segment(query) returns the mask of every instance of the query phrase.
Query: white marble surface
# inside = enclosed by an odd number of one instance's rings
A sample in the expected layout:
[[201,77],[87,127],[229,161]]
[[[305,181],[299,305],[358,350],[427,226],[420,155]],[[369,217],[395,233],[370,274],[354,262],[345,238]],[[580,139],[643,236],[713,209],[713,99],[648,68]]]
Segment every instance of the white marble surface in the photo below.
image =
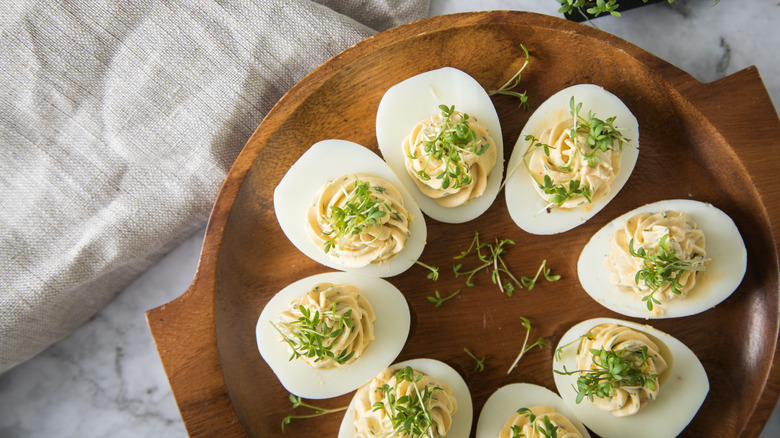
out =
[[[31,360],[0,376],[0,437],[148,437],[176,437],[187,436],[145,321],[144,312],[172,300],[184,292],[193,278],[203,238],[202,229],[140,277],[102,311],[70,336]],[[662,58],[686,71],[702,82],[710,82],[752,65],[757,65],[776,108],[780,102],[780,32],[780,3],[775,0],[723,0],[713,7],[714,0],[677,0],[673,6],[662,3],[625,12],[621,18],[603,17],[594,21],[600,29],[614,34]],[[431,16],[472,10],[513,9],[557,15],[558,3],[552,0],[431,0]],[[780,409],[776,408],[761,437],[772,438],[780,436]]]

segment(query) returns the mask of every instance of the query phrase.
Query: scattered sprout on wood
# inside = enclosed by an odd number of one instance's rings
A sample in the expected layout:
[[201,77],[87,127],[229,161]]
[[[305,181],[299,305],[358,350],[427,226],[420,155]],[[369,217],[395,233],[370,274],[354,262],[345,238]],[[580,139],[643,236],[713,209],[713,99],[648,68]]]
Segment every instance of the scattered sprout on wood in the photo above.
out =
[[525,60],[523,64],[513,77],[508,80],[502,87],[496,90],[492,90],[487,93],[491,96],[498,94],[506,95],[518,98],[520,101],[520,107],[528,111],[529,107],[527,91],[521,93],[511,90],[517,87],[521,79],[521,73],[529,63],[530,59],[528,50],[521,44],[520,46],[523,51],[525,56]]
[[517,288],[528,287],[532,289],[540,272],[544,273],[545,278],[549,281],[557,281],[561,277],[557,275],[550,275],[550,269],[544,270],[545,260],[534,278],[523,277],[519,279],[509,270],[502,257],[507,251],[506,247],[515,243],[510,239],[495,239],[495,245],[479,242],[479,233],[476,232],[468,249],[452,258],[457,259],[463,259],[474,251],[481,264],[470,270],[462,270],[463,265],[459,263],[452,266],[456,277],[467,276],[466,285],[473,288],[476,284],[472,281],[475,274],[485,269],[490,268],[491,281],[499,286],[500,291],[511,297]]
[[383,401],[377,401],[372,406],[373,411],[382,410],[390,419],[394,430],[386,435],[396,436],[421,437],[427,434],[433,437],[432,427],[434,423],[430,411],[433,396],[437,391],[442,391],[442,387],[427,385],[421,392],[416,383],[423,377],[422,373],[415,374],[414,370],[407,366],[396,373],[396,385],[402,381],[409,382],[416,392],[396,398],[396,387],[390,387],[387,383],[377,388],[384,393]]
[[295,409],[299,407],[306,407],[315,411],[313,413],[301,415],[290,415],[283,418],[281,425],[282,431],[285,432],[285,425],[289,424],[294,419],[299,419],[312,418],[331,413],[343,411],[347,409],[347,406],[333,409],[318,407],[304,402],[301,398],[289,393],[289,399],[292,404],[292,408]]
[[507,371],[507,376],[513,370],[523,355],[528,351],[535,347],[539,347],[541,350],[545,347],[550,348],[550,345],[545,342],[541,336],[533,343],[529,345],[528,342],[530,335],[531,328],[531,324],[529,319],[521,316],[521,325],[526,329],[526,333],[524,341],[519,353],[515,360]]
[[659,374],[649,373],[647,347],[643,345],[640,350],[624,349],[620,350],[590,349],[594,366],[592,369],[567,371],[565,365],[562,372],[554,369],[555,373],[562,375],[580,374],[577,380],[576,390],[577,392],[576,403],[580,403],[586,397],[592,402],[594,397],[607,398],[614,396],[615,390],[622,387],[633,388],[644,388],[652,391],[656,391],[656,380]]
[[293,352],[289,360],[291,361],[302,356],[310,358],[316,357],[315,362],[327,359],[332,360],[340,364],[347,362],[353,357],[355,352],[345,349],[335,353],[332,348],[333,341],[342,334],[345,329],[351,329],[354,323],[350,317],[352,308],[341,314],[337,314],[337,302],[334,302],[331,310],[320,313],[319,309],[315,310],[313,316],[311,310],[300,304],[298,308],[301,315],[297,320],[275,324],[271,322],[273,326],[291,348]]
[[435,289],[434,296],[426,296],[427,300],[434,303],[435,307],[439,307],[445,302],[451,299],[460,293],[460,290],[457,290],[448,296],[444,297],[441,296],[439,291]]
[[420,260],[416,260],[413,262],[431,271],[427,274],[427,278],[433,280],[431,281],[435,281],[438,280],[439,274],[439,267],[437,266],[431,266],[419,261]]
[[549,282],[554,282],[560,280],[561,276],[559,275],[550,275],[550,269],[544,269],[546,264],[546,259],[542,261],[542,262],[536,274],[532,279],[526,276],[521,277],[521,282],[530,292],[533,288],[540,274],[543,274],[544,278]]
[[683,293],[683,286],[680,282],[681,278],[689,271],[706,271],[705,263],[711,260],[698,254],[692,254],[691,259],[681,259],[676,253],[669,240],[669,236],[667,232],[660,240],[656,251],[647,251],[641,247],[635,250],[633,237],[629,242],[629,252],[632,256],[643,259],[642,269],[637,271],[634,280],[638,286],[642,282],[650,289],[650,293],[641,299],[646,302],[648,310],[652,311],[655,304],[662,304],[653,295],[668,284],[673,293],[678,295]]
[[486,358],[486,356],[484,356],[480,359],[475,356],[471,351],[464,347],[464,352],[473,359],[476,363],[476,365],[474,369],[476,371],[482,372],[483,371],[485,367],[484,362]]

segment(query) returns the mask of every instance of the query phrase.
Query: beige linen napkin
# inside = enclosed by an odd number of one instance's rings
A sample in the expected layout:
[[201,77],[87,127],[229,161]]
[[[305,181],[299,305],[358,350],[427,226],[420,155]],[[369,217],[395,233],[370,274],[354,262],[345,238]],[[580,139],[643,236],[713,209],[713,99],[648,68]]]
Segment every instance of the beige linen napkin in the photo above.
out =
[[428,0],[360,0],[144,1],[80,0],[61,2],[14,0],[0,6],[0,306],[0,373],[28,359],[84,322],[149,266],[205,223],[223,179],[243,146],[272,105],[298,80],[330,57],[378,31],[428,15]]

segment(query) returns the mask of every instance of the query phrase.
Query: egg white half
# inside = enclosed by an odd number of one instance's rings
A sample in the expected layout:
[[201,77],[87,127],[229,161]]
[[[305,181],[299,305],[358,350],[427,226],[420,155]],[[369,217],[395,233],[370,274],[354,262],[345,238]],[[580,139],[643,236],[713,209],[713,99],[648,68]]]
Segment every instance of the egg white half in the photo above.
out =
[[[447,438],[469,438],[473,417],[473,407],[470,392],[466,383],[459,373],[445,363],[434,359],[421,358],[409,360],[392,365],[393,370],[400,370],[407,366],[437,379],[451,388],[458,404],[457,410],[452,418],[452,426],[447,434]],[[354,415],[354,398],[344,416],[339,431],[338,438],[354,438],[355,433],[353,421]]]
[[[288,392],[303,398],[312,399],[332,398],[353,391],[372,379],[383,369],[392,363],[405,345],[410,327],[410,312],[405,298],[395,286],[383,279],[342,272],[331,272],[308,277],[290,284],[275,295],[262,310],[256,326],[256,339],[259,352]],[[369,345],[363,355],[348,365],[331,369],[315,369],[299,358],[289,362],[291,350],[271,324],[277,322],[282,312],[288,309],[289,303],[307,292],[314,286],[323,282],[355,286],[365,295],[374,310],[376,318],[374,325],[375,338]]]
[[[597,325],[604,323],[615,323],[643,332],[659,345],[660,351],[665,358],[671,355],[672,360],[667,360],[668,367],[660,377],[661,385],[658,398],[644,406],[637,414],[624,417],[615,417],[609,412],[598,409],[587,400],[576,404],[576,374],[567,376],[554,373],[554,379],[557,391],[579,420],[595,433],[605,438],[620,438],[628,436],[640,438],[673,437],[679,435],[695,416],[709,392],[709,383],[707,375],[702,365],[694,353],[684,344],[672,336],[650,326],[611,318],[595,318],[576,324],[564,334],[556,347],[556,351],[563,346],[571,343]],[[568,371],[577,370],[576,353],[580,342],[575,342],[562,350],[561,360],[553,360],[553,370],[563,371],[564,365]]]
[[[407,270],[419,257],[425,246],[427,231],[424,217],[413,197],[400,182],[393,172],[379,156],[359,144],[344,140],[328,139],[316,143],[299,158],[291,167],[274,190],[274,208],[279,223],[287,238],[302,252],[310,258],[330,268],[366,275],[385,277],[395,276]],[[306,229],[307,211],[319,189],[328,181],[351,173],[364,173],[381,177],[393,184],[402,193],[404,205],[411,216],[410,235],[403,250],[388,261],[356,268],[347,268],[329,256],[310,239]]]
[[496,438],[506,422],[518,409],[542,405],[550,406],[570,420],[583,438],[590,438],[588,431],[558,394],[544,387],[527,383],[515,383],[501,387],[490,396],[481,411],[476,430],[476,438]]
[[[463,71],[449,67],[430,71],[409,78],[389,88],[381,100],[376,114],[376,133],[379,147],[384,159],[415,198],[423,212],[435,220],[446,223],[462,223],[477,218],[490,207],[498,194],[503,174],[503,165],[504,157],[502,131],[497,114],[490,98],[482,86],[472,77]],[[461,206],[449,208],[441,206],[420,191],[406,170],[402,148],[402,143],[417,123],[441,112],[438,107],[443,104],[449,106],[454,105],[456,111],[467,113],[473,119],[485,124],[490,135],[494,139],[497,150],[497,158],[484,193]]]
[[[509,160],[505,189],[507,207],[511,217],[520,228],[531,234],[548,235],[564,232],[581,225],[600,211],[617,195],[629,178],[635,166],[639,152],[639,133],[637,119],[618,97],[599,86],[591,84],[579,84],[559,91],[542,103],[529,119],[520,134]],[[554,126],[561,120],[570,117],[570,100],[574,96],[576,102],[582,102],[581,115],[586,116],[590,110],[601,120],[616,116],[614,124],[628,141],[624,142],[620,160],[620,167],[615,179],[611,184],[609,192],[602,198],[578,208],[569,209],[553,208],[548,212],[546,208],[547,204],[536,191],[534,181],[523,162],[523,156],[529,144],[525,139],[527,135],[534,134],[537,139],[546,128]]]
[[[577,270],[581,285],[590,296],[606,308],[626,316],[641,318],[673,318],[693,315],[712,308],[726,299],[738,288],[746,272],[747,260],[747,252],[741,235],[731,218],[722,211],[710,204],[693,200],[678,199],[660,201],[642,206],[626,213],[613,220],[592,236],[582,251],[578,260]],[[611,273],[605,262],[610,251],[610,238],[631,217],[637,214],[649,212],[655,213],[669,210],[687,213],[704,233],[706,255],[711,259],[705,271],[697,274],[696,284],[686,297],[677,297],[660,305],[665,311],[660,315],[652,315],[637,293],[620,291],[611,281]]]

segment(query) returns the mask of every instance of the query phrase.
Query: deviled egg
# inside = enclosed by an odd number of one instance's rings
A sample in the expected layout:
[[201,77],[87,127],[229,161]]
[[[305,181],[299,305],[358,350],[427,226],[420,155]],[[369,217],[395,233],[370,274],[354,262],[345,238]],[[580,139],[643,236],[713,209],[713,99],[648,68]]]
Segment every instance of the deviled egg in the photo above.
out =
[[387,90],[379,104],[376,120],[376,133],[379,147],[384,159],[415,198],[423,212],[432,218],[445,223],[462,223],[476,218],[490,207],[498,194],[503,172],[503,139],[497,114],[488,94],[478,82],[465,72],[449,67],[445,67],[408,78]]
[[590,84],[580,84],[561,90],[543,102],[531,116],[521,132],[509,161],[505,192],[507,206],[511,217],[520,228],[532,234],[547,235],[567,231],[587,221],[611,201],[626,183],[635,166],[639,151],[639,135],[637,119],[618,97],[599,86]]
[[739,286],[745,274],[747,265],[747,252],[739,231],[729,216],[711,204],[693,200],[678,199],[661,201],[642,206],[619,216],[593,235],[580,254],[577,270],[581,285],[592,298],[609,309],[629,317],[656,318],[670,318],[694,315],[715,306],[730,296]]
[[290,241],[309,258],[334,269],[382,277],[394,276],[405,271],[418,259],[424,248],[427,232],[423,215],[414,199],[383,160],[379,156],[362,146],[348,141],[331,139],[317,142],[293,164],[274,191],[274,209],[281,228]]
[[[695,354],[679,340],[650,326],[609,318],[596,318],[576,324],[563,335],[557,346],[553,365],[554,381],[559,394],[580,421],[597,434],[605,438],[632,436],[637,438],[667,436],[677,436],[690,422],[699,410],[710,388],[706,372]],[[612,369],[623,368],[625,376],[621,381],[608,382],[608,373],[598,373],[602,363]]]
[[[410,329],[410,315],[408,305],[402,293],[386,280],[343,272],[331,272],[308,277],[290,284],[275,295],[262,310],[256,326],[256,339],[259,352],[286,390],[297,396],[310,399],[319,399],[335,397],[352,391],[369,381],[380,371],[393,362],[405,344]],[[288,323],[296,319],[286,315],[299,309],[307,321],[314,321],[332,334],[341,329],[342,336],[335,336],[324,342],[327,347],[333,347],[332,354],[322,355],[299,345],[295,338],[296,327],[290,327]]]
[[[396,416],[399,409],[425,409],[426,413],[420,416],[422,420],[418,424],[428,431],[423,436],[458,438],[468,438],[471,430],[473,411],[471,396],[468,387],[462,377],[447,364],[433,359],[413,359],[396,364],[378,373],[376,377],[356,392],[344,416],[339,431],[339,438],[385,436],[394,429],[391,418]],[[393,396],[397,407],[394,407],[388,396]]]
[[[476,438],[492,438],[513,437],[513,433],[506,433],[516,426],[522,433],[522,427],[529,425],[530,416],[526,413],[522,414],[517,412],[525,408],[531,410],[535,416],[537,421],[543,421],[545,414],[553,425],[559,427],[556,431],[557,436],[561,438],[567,437],[572,438],[578,437],[589,438],[590,436],[586,428],[576,417],[559,395],[542,386],[525,383],[515,383],[501,387],[490,396],[481,411],[476,430]],[[538,432],[537,437],[544,436]]]

